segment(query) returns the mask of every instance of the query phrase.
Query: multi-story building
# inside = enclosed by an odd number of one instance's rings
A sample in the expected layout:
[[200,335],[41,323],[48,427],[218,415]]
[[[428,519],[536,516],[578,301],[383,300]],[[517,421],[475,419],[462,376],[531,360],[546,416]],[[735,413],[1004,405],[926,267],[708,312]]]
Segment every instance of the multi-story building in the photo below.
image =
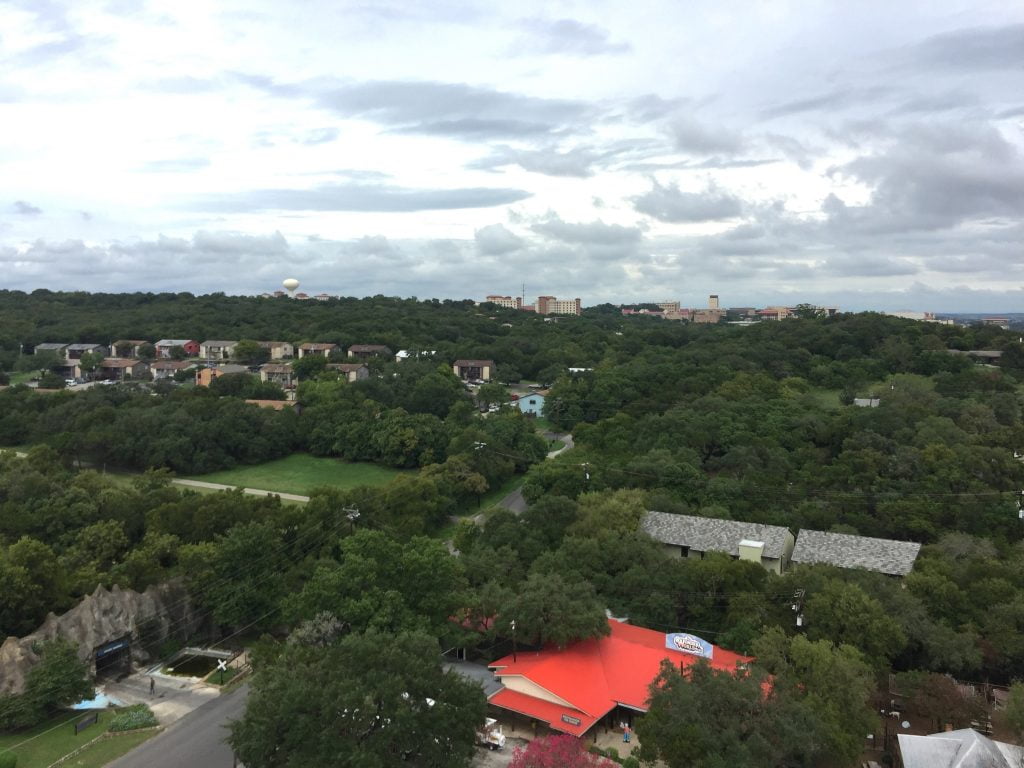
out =
[[663,301],[656,304],[663,312],[674,312],[678,313],[680,310],[680,301]]
[[184,351],[187,357],[198,357],[200,353],[200,345],[198,341],[189,339],[162,339],[157,341],[154,345],[158,359],[170,359],[172,356],[172,350],[176,347],[181,347]]
[[258,341],[260,347],[269,351],[271,360],[279,360],[293,357],[295,352],[294,347],[290,342],[276,341]]
[[221,360],[230,359],[238,342],[235,340],[209,340],[200,343],[200,356],[210,360]]
[[519,310],[523,308],[522,297],[503,296],[493,295],[488,295],[485,300],[487,302],[492,303],[505,308]]
[[536,313],[544,315],[554,314],[569,315],[581,315],[581,302],[580,298],[570,299],[558,299],[553,296],[539,296],[536,303]]
[[334,343],[304,343],[298,346],[298,357],[302,358],[308,355],[319,355],[328,357],[333,350],[338,348],[338,345]]

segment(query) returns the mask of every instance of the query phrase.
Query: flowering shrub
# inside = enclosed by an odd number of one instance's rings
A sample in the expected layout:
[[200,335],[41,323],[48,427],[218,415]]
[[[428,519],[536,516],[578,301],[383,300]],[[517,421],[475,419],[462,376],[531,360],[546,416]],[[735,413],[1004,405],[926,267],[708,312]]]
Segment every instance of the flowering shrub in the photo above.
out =
[[615,764],[604,758],[587,752],[580,740],[567,734],[534,739],[525,749],[515,748],[509,768],[604,768]]
[[146,704],[139,703],[120,710],[111,719],[108,730],[114,732],[125,731],[156,726],[158,722],[155,716]]

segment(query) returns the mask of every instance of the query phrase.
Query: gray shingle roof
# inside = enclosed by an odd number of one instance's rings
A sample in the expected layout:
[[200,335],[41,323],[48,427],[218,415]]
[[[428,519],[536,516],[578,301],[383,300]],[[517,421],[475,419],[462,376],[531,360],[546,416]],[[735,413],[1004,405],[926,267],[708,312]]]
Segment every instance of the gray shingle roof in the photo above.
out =
[[994,741],[969,728],[922,736],[899,733],[898,740],[903,763],[906,768],[1016,768],[1020,765],[1024,750],[1014,745]]
[[795,563],[823,563],[845,568],[860,568],[892,575],[905,575],[910,572],[921,547],[921,543],[890,540],[846,534],[806,530],[800,530],[791,559]]
[[678,546],[684,546],[701,551],[723,552],[732,555],[738,555],[738,544],[743,539],[764,542],[763,557],[778,559],[782,557],[789,530],[784,527],[704,517],[649,511],[642,518],[641,529],[657,541]]

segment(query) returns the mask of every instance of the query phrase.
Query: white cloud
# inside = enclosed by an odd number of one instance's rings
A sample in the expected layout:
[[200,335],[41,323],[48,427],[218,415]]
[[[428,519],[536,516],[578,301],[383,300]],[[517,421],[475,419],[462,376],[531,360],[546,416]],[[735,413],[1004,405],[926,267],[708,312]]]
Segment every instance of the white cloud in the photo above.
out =
[[358,276],[326,291],[461,296],[513,290],[516,270],[528,264],[545,291],[598,300],[734,293],[737,303],[767,303],[802,292],[866,301],[933,302],[929,309],[1017,296],[1024,215],[1024,142],[1019,74],[1024,5],[946,0],[921,12],[915,4],[803,4],[652,0],[642,7],[604,2],[557,7],[531,0],[508,8],[476,0],[423,3],[309,0],[301,15],[273,0],[231,0],[151,6],[105,0],[10,0],[0,18],[0,247],[6,283],[18,287],[166,288],[253,291],[274,287],[288,264]]

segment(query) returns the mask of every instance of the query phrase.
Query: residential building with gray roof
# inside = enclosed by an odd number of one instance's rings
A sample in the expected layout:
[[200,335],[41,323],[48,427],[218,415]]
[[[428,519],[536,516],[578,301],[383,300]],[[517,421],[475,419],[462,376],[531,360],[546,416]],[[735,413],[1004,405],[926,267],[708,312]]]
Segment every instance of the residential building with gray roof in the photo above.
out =
[[848,534],[806,530],[800,530],[791,558],[793,563],[810,564],[827,564],[843,568],[858,568],[896,576],[904,576],[911,571],[921,547],[921,543],[875,538]]
[[736,558],[758,562],[769,571],[779,574],[786,566],[794,547],[794,537],[786,527],[652,511],[647,511],[641,521],[641,530],[664,545],[667,552],[675,557],[702,558],[706,552],[720,552]]

